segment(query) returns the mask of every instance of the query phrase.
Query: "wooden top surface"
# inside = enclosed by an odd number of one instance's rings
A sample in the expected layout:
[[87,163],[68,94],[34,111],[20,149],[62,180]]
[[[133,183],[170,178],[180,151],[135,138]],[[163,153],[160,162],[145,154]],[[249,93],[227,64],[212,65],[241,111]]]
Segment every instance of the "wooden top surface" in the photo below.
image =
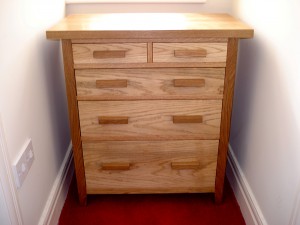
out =
[[253,38],[253,29],[242,22],[226,14],[193,14],[171,13],[116,13],[114,14],[81,14],[71,15],[65,18],[51,28],[47,30],[46,34],[48,39],[70,39],[103,38],[184,38],[219,37],[230,38],[228,37],[239,38]]

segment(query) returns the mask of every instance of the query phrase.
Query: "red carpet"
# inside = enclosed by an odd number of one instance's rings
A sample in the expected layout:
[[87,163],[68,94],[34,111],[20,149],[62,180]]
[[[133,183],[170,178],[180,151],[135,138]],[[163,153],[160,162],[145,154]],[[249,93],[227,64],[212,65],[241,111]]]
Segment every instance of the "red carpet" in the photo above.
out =
[[154,195],[93,195],[88,197],[88,206],[80,206],[77,201],[76,186],[73,180],[65,204],[60,217],[59,225],[245,225],[245,223],[236,200],[228,183],[225,184],[224,202],[218,205],[213,202],[213,194],[176,194]]

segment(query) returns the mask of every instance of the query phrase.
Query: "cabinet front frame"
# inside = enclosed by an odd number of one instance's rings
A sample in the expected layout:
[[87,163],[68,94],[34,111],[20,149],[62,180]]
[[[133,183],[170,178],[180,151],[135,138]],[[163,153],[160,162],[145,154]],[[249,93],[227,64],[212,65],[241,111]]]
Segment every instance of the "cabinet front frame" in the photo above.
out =
[[[238,45],[238,38],[175,38],[170,39],[159,38],[157,39],[118,39],[120,38],[112,39],[62,39],[62,45],[65,73],[66,89],[68,100],[69,121],[70,125],[74,156],[75,168],[79,198],[79,202],[82,204],[86,204],[86,199],[87,195],[86,188],[86,184],[84,168],[82,143],[80,127],[76,89],[75,72],[76,69],[94,68],[141,68],[184,67],[198,67],[205,68],[209,67],[220,68],[225,68],[225,72],[224,91],[222,107],[219,145],[215,186],[215,202],[222,202],[225,172],[229,137],[233,97],[236,68]],[[108,64],[74,64],[73,60],[72,45],[74,43],[140,43],[138,42],[147,43],[147,63]],[[153,63],[153,55],[152,48],[154,42],[186,43],[184,42],[208,42],[212,43],[216,42],[227,43],[227,55],[225,63],[216,62],[208,63],[186,63]]]

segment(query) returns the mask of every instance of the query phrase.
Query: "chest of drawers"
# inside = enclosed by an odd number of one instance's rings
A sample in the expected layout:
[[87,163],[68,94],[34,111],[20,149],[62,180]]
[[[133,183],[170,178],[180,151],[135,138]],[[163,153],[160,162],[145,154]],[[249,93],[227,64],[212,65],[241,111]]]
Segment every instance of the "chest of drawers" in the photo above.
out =
[[220,202],[222,198],[230,124],[238,43],[239,38],[252,38],[253,30],[246,25],[227,15],[219,14],[90,14],[88,15],[71,15],[47,31],[47,39],[62,39],[62,44],[70,124],[79,197],[81,203],[86,203],[86,194],[157,193],[189,193],[208,192],[215,193],[215,201]]

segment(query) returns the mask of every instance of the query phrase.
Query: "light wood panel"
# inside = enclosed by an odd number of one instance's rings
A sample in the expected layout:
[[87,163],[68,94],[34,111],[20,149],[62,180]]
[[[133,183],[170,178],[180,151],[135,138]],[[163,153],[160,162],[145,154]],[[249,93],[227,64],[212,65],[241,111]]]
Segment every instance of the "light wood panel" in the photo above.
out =
[[[163,140],[206,139],[219,139],[221,110],[222,100],[178,100],[146,100],[144,101],[82,101],[78,102],[79,108],[82,140]],[[110,116],[114,117],[123,116],[128,117],[128,124],[116,124],[98,125],[98,116]],[[174,124],[172,118],[177,115],[185,115],[202,116],[202,123],[190,123]]]
[[115,43],[111,44],[105,43],[107,44],[73,44],[73,52],[74,64],[88,64],[97,63],[101,64],[106,63],[147,63],[147,43],[120,43],[122,44]]
[[[75,71],[76,77],[78,100],[107,100],[160,99],[223,99],[223,91],[225,68],[219,68],[157,68],[155,69],[105,69],[77,70]],[[117,88],[97,88],[96,81],[98,80],[112,80],[110,81],[126,80],[127,87]],[[175,84],[173,80],[177,80]],[[196,86],[194,87],[186,87],[188,86]],[[193,82],[197,80],[200,82]]]
[[[228,39],[229,38],[216,38],[218,37],[212,38],[208,38],[210,37],[204,38],[199,38],[195,37],[193,38],[189,37],[185,38],[177,38],[173,37],[172,39],[168,38],[169,39],[163,38],[158,38],[152,39],[154,38],[132,39],[134,38],[129,39],[121,38],[123,39],[117,38],[113,38],[107,39],[103,38],[93,39],[71,39],[72,43],[77,44],[82,44],[87,43],[91,44],[102,43],[110,43],[108,44],[115,43],[135,43],[146,42],[149,44],[151,44],[154,42],[169,43],[223,43],[227,43]],[[153,49],[152,48],[151,46],[151,45],[147,47],[151,47],[150,49]]]
[[166,62],[158,63],[160,62],[156,62],[154,63],[85,63],[75,64],[74,67],[76,69],[89,69],[106,68],[110,68],[114,69],[121,68],[129,68],[133,69],[138,68],[222,68],[226,67],[226,63],[224,62],[179,62],[181,63],[175,62]]
[[120,14],[90,14],[70,15],[66,18],[46,31],[47,39],[84,39],[107,38],[111,38],[115,39],[116,37],[141,39],[144,38],[174,38],[211,37],[226,38],[230,37],[241,38],[249,38],[253,37],[253,29],[242,22],[226,14],[211,14],[189,13],[185,14],[181,13],[126,13]]
[[[89,194],[106,193],[159,193],[198,192],[214,192],[215,188],[215,175],[218,140],[212,140],[202,141],[197,140],[193,141],[153,141],[149,142],[139,141],[109,142],[111,141],[99,142],[83,142],[85,167],[87,182],[87,191]],[[122,160],[122,165],[126,165],[126,170],[103,170],[103,164],[116,165],[121,165],[119,160]],[[187,169],[183,167],[183,163],[197,161],[199,166],[191,168],[191,164]],[[175,167],[181,164],[181,168],[172,168],[172,163]]]
[[[227,47],[227,43],[153,43],[153,62],[175,62],[179,63],[196,62],[203,62],[207,63],[216,62],[226,62]],[[205,56],[202,54],[200,58],[199,54],[204,52],[205,50]]]
[[134,38],[129,39],[121,38],[123,39],[116,38],[104,39],[106,38],[90,39],[74,39],[70,41],[75,44],[80,44],[87,43],[91,44],[100,43],[138,43],[143,42],[152,43],[153,41],[157,42],[170,43],[211,43],[222,42],[227,43],[228,39],[229,38],[208,38],[210,37],[204,38],[193,38],[189,37],[185,38],[175,38],[175,37],[171,39],[170,38],[166,39],[167,38],[158,38],[152,39],[154,38],[132,39]]

